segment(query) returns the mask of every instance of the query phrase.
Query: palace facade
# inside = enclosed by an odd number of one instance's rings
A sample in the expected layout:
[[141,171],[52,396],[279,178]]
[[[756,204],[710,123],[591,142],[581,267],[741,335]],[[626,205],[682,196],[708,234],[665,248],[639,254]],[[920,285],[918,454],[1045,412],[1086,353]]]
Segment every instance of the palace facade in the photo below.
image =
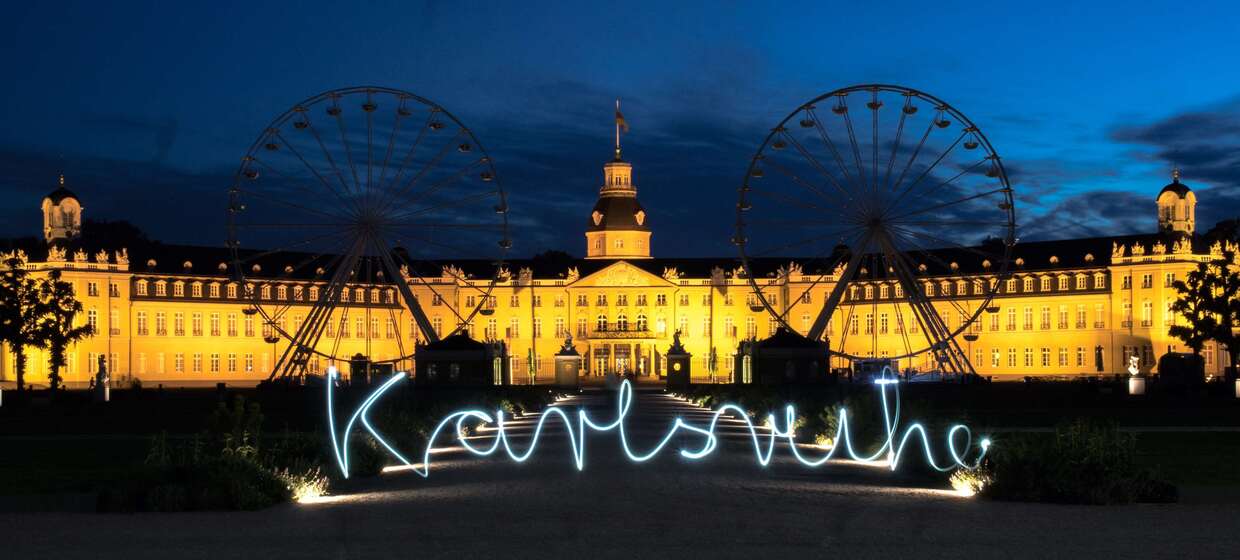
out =
[[[663,356],[677,331],[691,358],[694,381],[730,380],[738,343],[771,335],[778,326],[755,296],[737,258],[664,258],[654,255],[651,221],[637,198],[632,166],[618,152],[605,166],[600,196],[586,223],[584,260],[531,259],[509,261],[490,295],[478,301],[476,282],[464,271],[485,264],[464,259],[432,280],[436,295],[423,285],[410,284],[435,329],[444,337],[461,325],[441,301],[454,302],[454,309],[485,308],[464,329],[475,339],[505,342],[514,382],[550,382],[554,375],[553,357],[570,335],[588,376],[615,370],[662,376],[666,365]],[[58,268],[86,307],[81,319],[96,326],[96,335],[71,347],[63,377],[70,385],[86,385],[102,356],[115,382],[134,377],[149,385],[253,384],[266,378],[290,341],[276,336],[253,311],[247,290],[290,309],[280,320],[280,328],[296,330],[323,283],[280,276],[286,265],[278,254],[255,264],[256,275],[241,286],[230,277],[231,252],[223,248],[150,244],[140,247],[117,247],[112,240],[81,237],[83,202],[63,184],[42,200],[43,237],[20,248],[36,277]],[[960,343],[980,375],[1007,378],[1123,374],[1134,355],[1143,372],[1155,372],[1158,356],[1185,348],[1166,331],[1177,319],[1168,309],[1176,294],[1170,284],[1226,248],[1207,244],[1195,231],[1196,196],[1177,174],[1155,197],[1149,234],[1021,243],[1014,249],[1012,273],[989,306],[965,330],[970,336]],[[346,293],[353,317],[339,328],[336,356],[364,355],[379,361],[406,355],[419,343],[416,326],[392,284],[355,284]],[[880,357],[900,355],[910,339],[925,338],[898,318],[899,286],[881,279],[850,285],[838,315],[827,327],[826,337],[843,341],[847,353]],[[797,259],[768,259],[751,263],[767,301],[787,312],[789,326],[805,333],[834,286],[837,270],[803,270]],[[974,301],[989,273],[983,265],[952,262],[950,268],[923,267],[919,281],[951,329],[966,320],[952,303]],[[28,350],[27,384],[46,385],[48,359],[44,350]],[[1228,355],[1212,343],[1205,348],[1206,374],[1221,375]],[[15,360],[8,348],[0,348],[0,382],[12,386]],[[926,354],[901,361],[900,368],[929,369],[935,366]],[[313,372],[326,368],[325,358],[315,358],[307,367]]]

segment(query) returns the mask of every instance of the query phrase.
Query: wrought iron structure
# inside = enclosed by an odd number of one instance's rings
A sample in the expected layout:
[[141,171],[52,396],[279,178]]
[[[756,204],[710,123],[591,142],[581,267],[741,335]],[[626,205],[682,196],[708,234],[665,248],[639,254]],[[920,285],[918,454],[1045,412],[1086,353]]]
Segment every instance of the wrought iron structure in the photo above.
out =
[[[331,90],[297,103],[265,126],[243,157],[228,193],[228,245],[233,253],[232,272],[250,303],[247,314],[259,314],[273,335],[288,341],[272,369],[271,378],[302,375],[316,355],[339,365],[358,352],[371,361],[407,365],[415,347],[462,331],[487,303],[511,244],[508,232],[508,204],[491,159],[471,130],[443,107],[416,94],[389,88],[368,86]],[[396,347],[395,356],[376,361],[369,353],[378,339]],[[428,305],[445,312],[451,324],[435,328],[423,307]],[[362,317],[362,332],[346,333]],[[292,309],[300,320],[289,323]]]
[[[975,338],[983,312],[997,312],[991,301],[1009,274],[1012,248],[1017,239],[1014,194],[1000,157],[980,129],[968,117],[937,97],[902,86],[871,84],[837,89],[799,105],[772,129],[751,160],[739,192],[734,238],[748,280],[762,306],[787,329],[806,333],[811,340],[827,340],[832,355],[852,360],[881,356],[902,360],[931,351],[937,368],[947,372],[974,373],[960,338]],[[772,291],[773,282],[754,276],[754,262],[769,257],[795,257],[807,279],[781,298]],[[816,312],[811,323],[796,328],[789,314],[809,303]],[[819,285],[832,287],[823,300],[812,301]],[[898,336],[901,347],[891,353],[889,336]],[[862,313],[868,314],[864,332],[857,325]],[[874,325],[880,313],[890,323]],[[856,343],[858,336],[865,336],[869,343]]]

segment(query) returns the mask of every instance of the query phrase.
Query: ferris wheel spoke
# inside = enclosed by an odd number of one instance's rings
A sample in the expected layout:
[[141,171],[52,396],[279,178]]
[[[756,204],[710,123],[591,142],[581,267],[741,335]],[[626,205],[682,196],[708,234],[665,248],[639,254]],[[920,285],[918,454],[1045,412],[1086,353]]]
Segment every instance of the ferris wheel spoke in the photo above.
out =
[[[775,170],[788,177],[794,182],[813,192],[827,202],[842,202],[846,209],[851,196],[843,200],[833,199],[815,185],[781,165],[768,161],[764,165]],[[838,209],[831,210],[844,215],[842,211]],[[750,189],[754,192],[763,192],[761,189],[756,190]]]
[[417,193],[419,195],[409,199],[406,203],[411,205],[425,200],[441,190],[445,187],[463,179],[470,171],[479,165],[487,161],[487,157],[482,157],[464,166],[455,173],[437,182],[426,189]]
[[345,222],[350,221],[348,217],[329,211],[311,208],[301,204],[292,202],[256,191],[238,188],[237,187],[236,192],[274,203],[284,207],[298,210],[333,220],[333,223]]
[[391,256],[390,251],[387,250],[386,243],[382,238],[377,238],[372,241],[380,257],[380,263],[395,284],[407,307],[422,331],[423,336],[432,341],[438,340],[438,334],[434,331],[433,326],[417,298],[409,288],[408,283],[404,281],[404,275]]
[[[930,194],[950,184],[955,184],[953,183],[967,174],[972,172],[990,159],[984,158],[977,162],[964,168],[958,173],[947,180],[939,183],[919,193],[919,197],[929,197]],[[999,192],[1001,193],[1008,190],[1007,186],[1002,186],[998,189],[982,193],[978,193],[978,195],[965,198],[948,204],[956,204],[965,202]],[[889,212],[895,210],[895,204],[900,201],[897,199],[887,206],[885,211]]]
[[1010,191],[1005,186],[997,189],[975,194],[947,202],[941,203],[902,214],[889,218],[889,220],[896,223],[900,223],[906,218],[923,214],[934,211],[951,207],[996,194],[1002,194]]
[[[870,182],[866,176],[862,159],[861,153],[852,122],[850,112],[846,110],[843,114],[846,129],[853,154],[854,162],[857,168],[858,176],[862,188],[870,187]],[[847,109],[847,106],[841,97],[840,103]]]
[[[808,105],[804,109],[820,138],[827,146],[838,168],[843,175],[846,182],[853,185],[858,184],[853,179],[844,160],[842,155],[826,130],[813,107]],[[791,138],[790,134],[786,135]]]
[[504,224],[484,223],[440,223],[418,222],[411,222],[408,227],[438,229],[463,229],[486,230],[494,230],[501,231],[505,229]]
[[895,191],[902,183],[910,170],[919,157],[921,152],[935,127],[935,123],[939,120],[936,115],[927,126],[916,147],[910,156],[906,161],[898,177],[889,187],[888,191]]
[[[826,168],[807,148],[785,129],[781,133],[783,136],[806,161],[822,175],[845,197],[851,198],[847,190],[839,182],[833,174],[829,172]],[[841,167],[846,182],[851,182],[846,167]],[[816,126],[820,126],[816,118],[812,117],[812,111],[807,111]],[[831,144],[831,148],[834,152],[835,147]],[[820,131],[820,133],[825,136],[825,132]],[[840,159],[837,153],[836,158]]]
[[[921,172],[919,176],[910,183],[888,206],[892,208],[896,207],[909,193],[918,184],[946,158],[954,149],[968,134],[968,132],[962,132],[926,169]],[[899,188],[899,184],[894,188]]]
[[322,136],[314,125],[313,121],[310,117],[310,113],[308,109],[301,113],[301,122],[305,123],[306,128],[311,134],[319,147],[321,153],[332,169],[332,173],[337,179],[346,194],[346,198],[354,201],[353,207],[357,209],[359,205],[356,199],[361,195],[352,188],[337,164],[332,154]]
[[306,186],[302,177],[295,177],[279,170],[267,162],[262,158],[255,156],[247,156],[248,162],[259,165],[266,172],[272,175],[287,180],[287,185],[311,196],[317,194]]
[[341,144],[343,148],[347,164],[352,177],[355,188],[361,198],[365,200],[368,195],[361,184],[353,158],[350,144],[348,140],[347,132],[343,116],[344,111],[340,107],[338,101],[338,97],[332,97],[332,108],[335,109],[334,116],[337,123],[337,127],[339,131]]
[[857,272],[873,237],[867,232],[855,247],[850,247],[851,253],[848,263],[833,289],[829,297],[821,309],[811,328],[809,339],[814,340],[820,340],[827,324],[841,300],[848,284],[857,277]]
[[901,233],[904,239],[911,241],[910,236],[921,238],[928,241],[946,244],[946,248],[953,248],[963,250],[983,257],[987,259],[1005,259],[1004,255],[998,254],[973,247],[965,246],[953,241],[929,234],[911,229],[893,225],[889,227],[895,232]]
[[403,187],[398,184],[388,191],[388,195],[381,200],[381,207],[385,207],[402,199],[409,194],[413,188],[428,172],[438,167],[440,163],[466,131],[461,127],[449,142],[444,144],[442,148],[437,152],[435,156],[424,164],[415,175],[413,175]]
[[378,180],[375,183],[377,189],[382,190],[386,180],[386,175],[391,158],[395,150],[396,144],[396,139],[401,124],[403,120],[402,113],[406,111],[404,107],[405,101],[402,97],[396,110],[392,129],[390,132]]
[[439,112],[437,108],[432,108],[428,113],[427,120],[419,130],[400,164],[389,183],[385,185],[385,192],[389,191],[400,184],[401,178],[407,168],[419,146],[434,122],[434,118],[437,112]]
[[[900,111],[900,115],[890,157],[887,164],[882,183],[889,192],[891,189],[891,176],[901,143],[907,117],[909,114],[908,109],[911,105],[912,99],[912,95],[905,95],[905,104]],[[878,141],[876,132],[875,137],[876,146]]]
[[390,219],[390,221],[397,222],[430,212],[456,208],[480,201],[492,197],[496,197],[501,194],[499,190],[491,190],[475,194],[456,198],[447,202],[394,215]]
[[[800,301],[830,275],[830,273],[820,273],[815,280],[798,295],[791,299],[790,303]],[[833,260],[829,268],[833,270],[840,264],[842,257],[833,250],[831,254],[823,255],[814,260],[809,261],[809,264],[819,260],[825,263],[829,260]],[[859,230],[857,234],[848,240],[847,246],[857,246],[858,243],[866,233],[864,230]],[[785,312],[778,317],[786,322],[786,316],[793,309],[793,305],[789,305]]]
[[[274,133],[276,139],[298,159],[303,165],[308,170],[314,175],[317,180],[343,204],[345,208],[351,208],[356,212],[357,206],[355,202],[348,199],[333,186],[314,166],[309,163],[301,152],[292,143],[288,141],[277,128]],[[313,195],[317,194],[305,189]]]
[[803,246],[812,243],[832,239],[842,240],[844,236],[852,232],[864,230],[863,226],[858,225],[845,228],[833,233],[813,236],[758,252],[749,255],[750,258],[761,258],[771,256],[776,256],[777,253],[790,249]]

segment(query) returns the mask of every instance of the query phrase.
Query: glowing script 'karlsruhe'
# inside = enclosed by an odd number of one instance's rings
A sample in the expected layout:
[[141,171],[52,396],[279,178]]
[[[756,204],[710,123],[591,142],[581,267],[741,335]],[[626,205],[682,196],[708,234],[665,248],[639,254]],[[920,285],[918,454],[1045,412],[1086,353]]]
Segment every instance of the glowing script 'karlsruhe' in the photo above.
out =
[[[512,460],[519,463],[528,460],[536,450],[544,427],[549,420],[561,420],[565,426],[576,468],[584,471],[587,431],[618,433],[621,449],[630,460],[640,463],[658,456],[679,432],[700,436],[701,447],[677,449],[680,455],[688,460],[700,460],[718,449],[719,439],[715,432],[721,417],[727,413],[741,418],[747,426],[757,463],[765,468],[770,462],[777,442],[786,438],[793,457],[805,467],[820,467],[842,452],[852,461],[882,465],[885,460],[892,471],[896,469],[907,446],[914,437],[920,440],[927,464],[942,473],[959,468],[972,470],[978,467],[990,446],[990,439],[982,438],[974,461],[965,460],[973,448],[971,430],[961,423],[948,428],[945,439],[950,461],[942,465],[935,459],[926,427],[917,421],[900,430],[898,381],[887,369],[875,383],[881,401],[885,432],[884,444],[871,455],[861,455],[854,450],[849,429],[849,416],[846,408],[839,409],[839,421],[833,445],[818,457],[806,457],[795,440],[796,409],[791,405],[785,406],[782,425],[772,413],[766,419],[767,434],[761,435],[745,410],[734,404],[725,404],[714,410],[710,421],[704,425],[695,425],[677,417],[661,440],[644,453],[635,452],[629,442],[625,422],[631,408],[633,398],[632,387],[626,379],[619,389],[615,419],[606,423],[595,422],[583,408],[578,407],[575,417],[562,407],[552,406],[541,413],[529,444],[523,451],[514,449],[508,437],[503,410],[496,410],[494,415],[480,409],[466,409],[450,413],[438,423],[428,439],[420,465],[413,463],[387,441],[371,423],[368,414],[373,405],[390,389],[408,377],[406,373],[396,373],[368,395],[351,415],[338,436],[334,415],[333,386],[338,373],[329,367],[326,388],[329,430],[335,458],[344,478],[349,476],[349,440],[358,423],[397,461],[426,478],[430,472],[432,447],[446,428],[452,427],[453,438],[467,451],[478,456],[490,456],[502,450]],[[495,425],[489,445],[478,446],[461,435],[468,421]]]

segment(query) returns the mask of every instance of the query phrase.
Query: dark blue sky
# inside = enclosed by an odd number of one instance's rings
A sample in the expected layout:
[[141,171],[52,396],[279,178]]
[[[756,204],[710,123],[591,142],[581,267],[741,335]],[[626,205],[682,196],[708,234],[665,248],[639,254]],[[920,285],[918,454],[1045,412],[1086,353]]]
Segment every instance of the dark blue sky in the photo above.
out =
[[406,89],[435,100],[459,116],[488,147],[512,197],[517,255],[555,248],[582,253],[582,232],[610,151],[612,99],[621,97],[632,131],[625,140],[642,201],[650,213],[656,255],[727,255],[736,185],[767,130],[803,101],[838,87],[867,82],[897,83],[920,89],[952,102],[982,128],[1010,167],[1024,239],[1148,231],[1154,224],[1153,198],[1176,162],[1199,195],[1203,224],[1240,213],[1240,9],[1233,2],[841,3],[624,2],[612,4],[512,2],[481,3],[212,2],[11,2],[0,25],[0,70],[5,76],[0,113],[0,237],[38,234],[38,204],[62,170],[94,219],[129,219],[163,241],[222,244],[226,190],[239,158],[270,119],[306,96],[337,87],[370,83]]

